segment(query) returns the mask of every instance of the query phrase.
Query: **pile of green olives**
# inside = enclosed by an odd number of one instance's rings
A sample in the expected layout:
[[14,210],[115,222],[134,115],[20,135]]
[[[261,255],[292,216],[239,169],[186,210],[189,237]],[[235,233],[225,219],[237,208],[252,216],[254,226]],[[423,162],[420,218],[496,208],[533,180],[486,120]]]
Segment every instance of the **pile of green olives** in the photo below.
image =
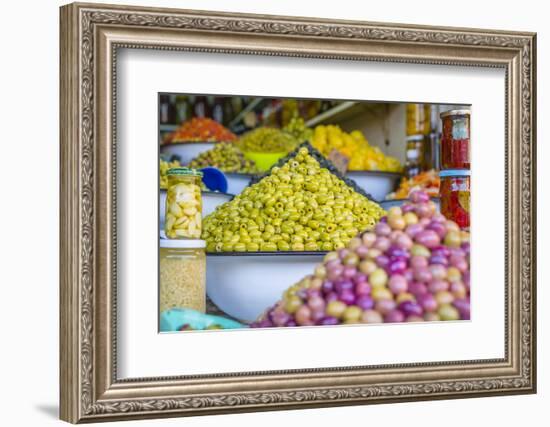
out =
[[385,212],[379,205],[351,189],[346,183],[326,169],[321,167],[318,161],[310,155],[307,148],[303,147],[298,150],[297,154],[281,166],[273,167],[268,175],[255,184],[248,187],[231,201],[220,206],[211,214],[204,219],[202,238],[207,241],[207,252],[286,251],[329,251],[345,247],[351,238],[364,231],[372,228]]
[[190,168],[198,169],[206,167],[215,167],[224,172],[231,173],[246,173],[253,174],[260,173],[254,161],[245,158],[242,152],[234,143],[228,142],[221,142],[216,144],[213,148],[200,154],[189,163]]
[[285,132],[289,133],[295,137],[299,142],[307,141],[311,141],[313,136],[313,130],[305,125],[304,119],[298,116],[293,116],[289,122],[283,129]]
[[260,127],[245,134],[239,139],[237,143],[240,149],[245,152],[276,153],[285,152],[289,152],[295,149],[298,144],[298,140],[290,134],[274,128],[264,127]]

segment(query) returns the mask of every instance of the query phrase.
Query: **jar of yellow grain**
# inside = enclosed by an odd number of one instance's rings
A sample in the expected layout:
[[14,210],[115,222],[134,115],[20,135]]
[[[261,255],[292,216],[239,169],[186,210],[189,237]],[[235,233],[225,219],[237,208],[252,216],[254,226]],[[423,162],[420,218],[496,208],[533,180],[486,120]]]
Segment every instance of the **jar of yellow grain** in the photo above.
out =
[[201,190],[202,172],[188,168],[183,167],[169,169],[167,173],[168,183],[165,213],[165,233],[167,238],[172,239],[196,239],[200,238],[202,229],[202,207]]
[[205,240],[181,239],[160,239],[160,258],[159,262],[160,278],[160,313],[166,310],[174,308],[189,308],[205,313],[206,299],[206,267],[205,248],[206,244]]

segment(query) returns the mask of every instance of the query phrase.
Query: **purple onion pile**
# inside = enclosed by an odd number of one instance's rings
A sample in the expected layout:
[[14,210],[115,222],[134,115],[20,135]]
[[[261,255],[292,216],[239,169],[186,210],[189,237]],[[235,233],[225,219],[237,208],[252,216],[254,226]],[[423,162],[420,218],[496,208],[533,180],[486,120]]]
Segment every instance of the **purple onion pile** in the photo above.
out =
[[470,250],[469,233],[461,230],[455,222],[448,220],[438,212],[436,206],[425,192],[418,191],[410,194],[410,200],[401,207],[392,207],[373,230],[352,239],[346,248],[327,253],[322,264],[317,265],[313,274],[306,277],[285,291],[282,299],[264,313],[251,327],[274,327],[406,322],[462,320],[470,320],[470,277],[469,260]]

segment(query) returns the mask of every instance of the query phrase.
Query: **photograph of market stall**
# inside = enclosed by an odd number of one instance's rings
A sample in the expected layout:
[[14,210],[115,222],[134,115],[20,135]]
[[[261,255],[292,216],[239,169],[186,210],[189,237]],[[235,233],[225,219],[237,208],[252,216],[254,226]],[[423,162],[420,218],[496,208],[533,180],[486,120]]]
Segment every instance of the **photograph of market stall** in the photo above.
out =
[[470,320],[470,106],[460,105],[278,98],[160,93],[159,100],[159,331],[164,332],[221,329],[316,326],[431,321]]

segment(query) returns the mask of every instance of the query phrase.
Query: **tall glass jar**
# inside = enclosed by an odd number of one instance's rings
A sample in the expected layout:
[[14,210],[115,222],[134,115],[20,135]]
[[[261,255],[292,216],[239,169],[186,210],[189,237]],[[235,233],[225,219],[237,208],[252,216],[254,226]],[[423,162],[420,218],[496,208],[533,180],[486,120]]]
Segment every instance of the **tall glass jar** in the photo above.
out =
[[172,239],[196,239],[200,238],[202,229],[202,207],[201,190],[202,172],[188,168],[172,168],[167,171],[168,186],[166,198],[165,217],[165,233],[167,238]]
[[460,110],[453,110],[441,113],[442,126],[441,149],[441,169],[470,169],[470,109],[462,109]]
[[422,171],[423,167],[424,143],[424,135],[411,135],[406,138],[406,160],[405,167],[406,173],[409,178],[413,177],[417,175]]
[[457,223],[461,229],[468,230],[470,226],[470,170],[450,170],[443,170],[439,172],[440,180],[440,193],[441,213],[448,219]]
[[418,135],[425,135],[429,134],[431,126],[431,109],[429,104],[407,104],[406,109],[406,130],[407,136]]
[[159,309],[161,313],[166,310],[174,308],[189,308],[205,313],[206,303],[206,273],[205,240],[180,240],[160,239],[160,258],[159,262],[160,288]]

